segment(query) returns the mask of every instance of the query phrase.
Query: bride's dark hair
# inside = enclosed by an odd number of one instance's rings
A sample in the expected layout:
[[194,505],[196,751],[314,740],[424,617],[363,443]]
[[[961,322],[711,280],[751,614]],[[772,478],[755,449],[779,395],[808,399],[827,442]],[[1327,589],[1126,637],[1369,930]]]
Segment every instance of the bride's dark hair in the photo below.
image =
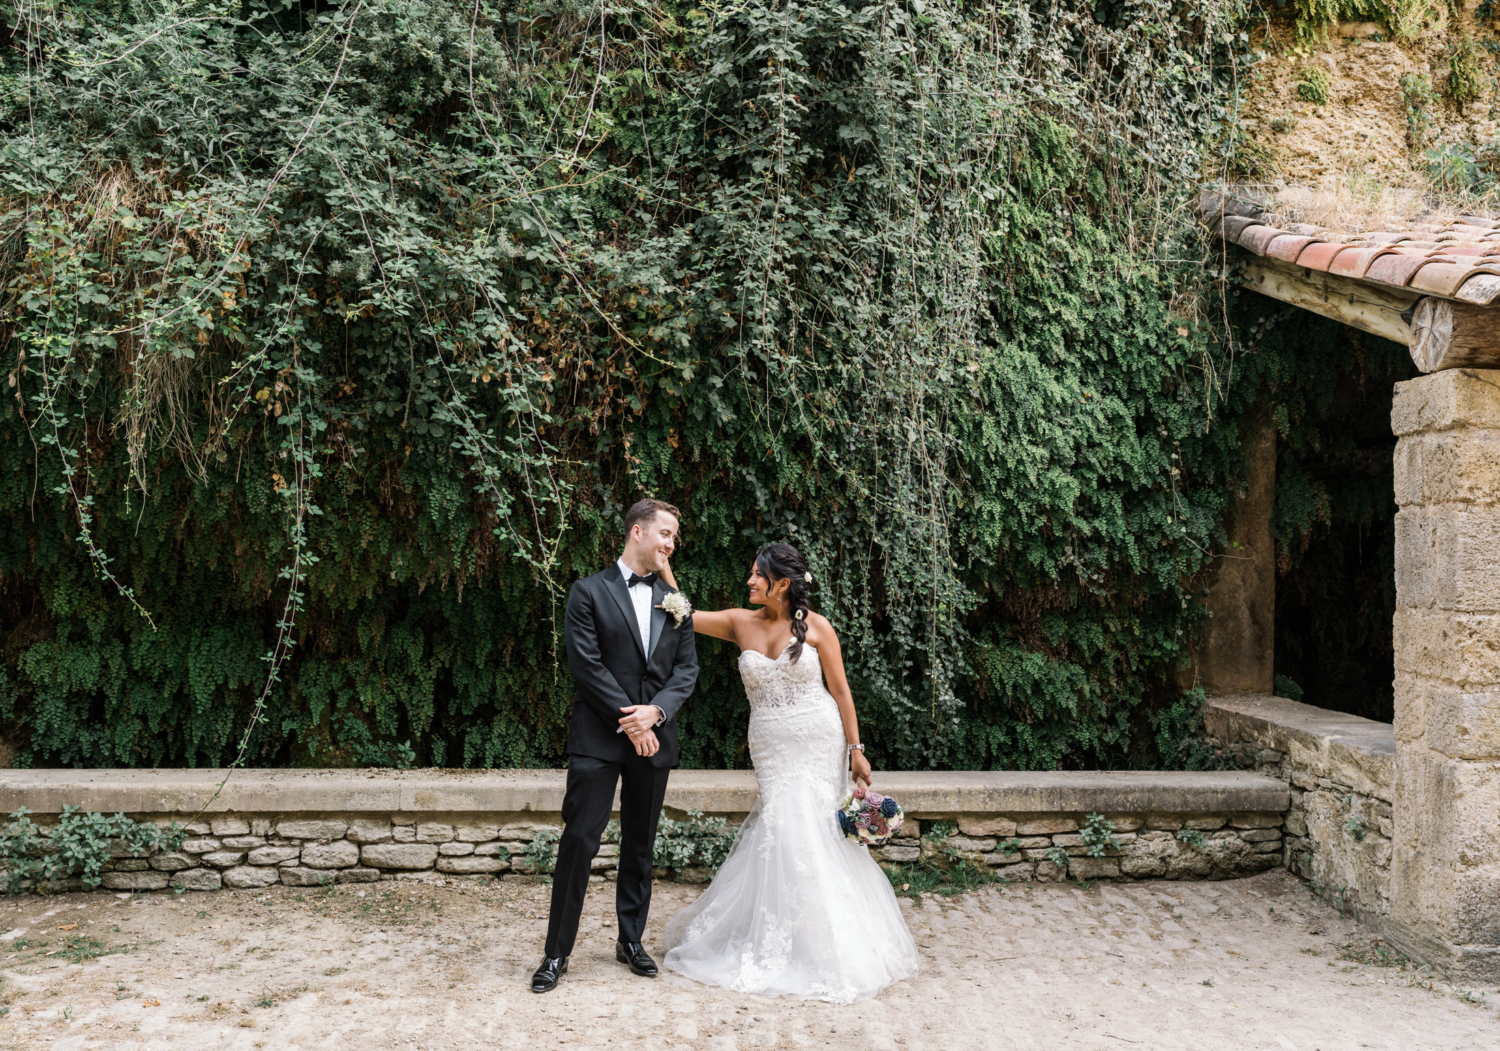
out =
[[766,546],[756,555],[755,568],[769,581],[787,580],[789,584],[786,596],[790,609],[794,641],[790,648],[790,659],[794,664],[801,655],[807,631],[808,595],[807,567],[800,552],[789,544],[775,543]]

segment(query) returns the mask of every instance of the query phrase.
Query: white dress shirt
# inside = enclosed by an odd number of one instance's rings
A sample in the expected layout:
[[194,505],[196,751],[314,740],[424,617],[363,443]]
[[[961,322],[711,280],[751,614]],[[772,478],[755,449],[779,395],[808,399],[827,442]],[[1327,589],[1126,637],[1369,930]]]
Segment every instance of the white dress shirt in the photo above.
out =
[[[640,633],[643,654],[649,655],[650,625],[653,591],[653,585],[641,582],[632,587],[628,587]],[[622,579],[627,582],[635,572],[620,559],[617,564],[622,574]]]
[[[628,586],[627,590],[631,598],[641,638],[642,652],[649,656],[650,642],[650,624],[652,607],[653,585],[639,582],[633,586]],[[616,562],[626,584],[635,572],[621,559]],[[664,720],[664,714],[657,707],[658,717],[655,725],[660,725]],[[623,732],[622,726],[617,732]]]

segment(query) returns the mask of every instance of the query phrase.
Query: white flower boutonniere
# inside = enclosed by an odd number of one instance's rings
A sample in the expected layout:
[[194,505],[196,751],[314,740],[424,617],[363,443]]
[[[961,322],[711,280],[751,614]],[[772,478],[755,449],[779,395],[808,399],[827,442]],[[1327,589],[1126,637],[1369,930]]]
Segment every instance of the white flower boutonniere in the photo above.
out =
[[663,601],[656,608],[661,609],[673,616],[675,621],[675,626],[680,628],[692,611],[692,607],[685,594],[680,591],[676,591],[664,597]]

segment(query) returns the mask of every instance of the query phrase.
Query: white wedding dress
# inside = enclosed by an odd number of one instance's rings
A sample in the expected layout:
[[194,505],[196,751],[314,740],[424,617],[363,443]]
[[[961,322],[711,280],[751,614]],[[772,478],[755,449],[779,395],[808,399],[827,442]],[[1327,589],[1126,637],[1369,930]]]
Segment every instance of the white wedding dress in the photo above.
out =
[[919,957],[888,879],[863,846],[843,837],[834,812],[850,789],[845,738],[837,704],[824,685],[817,649],[807,644],[794,664],[786,652],[774,661],[757,651],[744,650],[738,663],[751,705],[748,740],[759,789],[757,801],[738,833],[733,850],[701,897],[668,921],[664,966],[693,979],[747,993],[788,996],[846,1003],[874,995],[890,983],[916,975]]

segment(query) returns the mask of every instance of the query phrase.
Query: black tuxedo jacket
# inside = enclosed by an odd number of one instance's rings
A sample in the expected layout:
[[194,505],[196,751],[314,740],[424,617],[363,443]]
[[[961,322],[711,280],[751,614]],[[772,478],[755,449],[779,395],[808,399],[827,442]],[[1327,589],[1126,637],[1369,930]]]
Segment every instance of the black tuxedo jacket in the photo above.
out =
[[694,688],[698,672],[695,637],[690,616],[679,629],[672,617],[657,607],[672,590],[659,580],[653,585],[649,649],[643,652],[635,609],[617,563],[572,585],[566,609],[564,640],[568,661],[576,686],[567,753],[620,762],[636,753],[627,735],[618,731],[623,706],[653,704],[661,710],[666,721],[655,730],[661,748],[649,761],[656,767],[676,767],[680,758],[676,714]]

